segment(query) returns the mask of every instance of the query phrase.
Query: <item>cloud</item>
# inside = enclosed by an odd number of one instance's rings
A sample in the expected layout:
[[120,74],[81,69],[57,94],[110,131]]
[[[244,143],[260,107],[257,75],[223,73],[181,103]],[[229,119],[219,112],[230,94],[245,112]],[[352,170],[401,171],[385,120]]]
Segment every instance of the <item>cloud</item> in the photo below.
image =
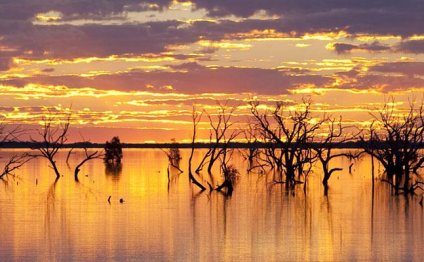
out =
[[186,30],[178,30],[177,28],[180,22],[174,21],[160,22],[136,25],[132,24],[118,25],[94,25],[74,26],[70,25],[54,26],[35,26],[23,29],[20,31],[4,36],[2,43],[7,46],[13,47],[19,51],[21,57],[25,57],[38,59],[45,58],[57,58],[68,59],[80,57],[103,57],[113,55],[134,54],[157,53],[165,51],[167,45],[190,43],[198,40],[198,36]]
[[0,71],[5,71],[9,69],[12,64],[11,58],[9,57],[0,57]]
[[[266,30],[288,36],[300,36],[313,33],[326,33],[344,31],[354,36],[360,34],[399,35],[405,37],[418,34],[424,34],[424,15],[424,2],[416,0],[396,1],[370,1],[324,0],[317,4],[308,0],[288,1],[275,0],[259,1],[220,1],[193,0],[193,9],[205,9],[209,15],[219,17],[216,21],[201,20],[188,23],[172,20],[158,22],[136,23],[129,23],[125,18],[127,11],[141,11],[151,9],[164,11],[175,1],[163,0],[158,1],[128,0],[117,1],[107,0],[76,0],[50,1],[15,0],[0,3],[0,45],[15,50],[3,56],[0,66],[0,71],[9,68],[9,61],[14,57],[33,59],[43,59],[47,58],[70,59],[81,57],[107,57],[113,55],[135,55],[168,51],[170,46],[188,45],[201,40],[219,41],[235,39],[237,35]],[[115,24],[91,23],[87,22],[79,25],[63,24],[55,25],[33,24],[35,16],[48,13],[57,15],[60,21],[81,20],[89,21],[110,19],[114,17],[122,17],[122,22]],[[374,43],[357,45],[340,43],[334,45],[336,52],[345,53],[353,50],[382,51],[391,48],[374,41]],[[418,53],[423,52],[423,44],[419,41],[404,41],[399,46],[399,51]],[[259,19],[253,16],[260,11],[277,17],[263,17]],[[230,20],[226,15],[234,15],[247,18],[239,20]],[[217,48],[209,48],[202,51],[213,53]]]
[[424,32],[422,25],[424,21],[422,14],[424,11],[424,3],[419,0],[408,0],[404,1],[388,0],[359,0],[355,1],[345,0],[333,1],[335,0],[323,0],[319,1],[301,0],[292,1],[288,0],[249,1],[241,0],[228,1],[222,0],[215,1],[203,0],[193,0],[195,7],[207,10],[210,16],[220,17],[228,15],[234,15],[247,18],[260,11],[264,11],[270,15],[278,15],[282,17],[279,20],[293,30],[301,32],[310,31],[331,31],[344,30],[353,34],[358,33],[381,34],[392,34],[406,36]]
[[405,91],[415,89],[424,89],[424,79],[418,77],[414,77],[402,75],[395,75],[369,74],[359,76],[349,82],[346,82],[336,87],[338,88],[345,89],[363,89],[370,90],[387,93],[390,92]]
[[240,93],[277,94],[287,93],[288,89],[292,89],[302,85],[322,86],[330,83],[331,79],[324,76],[312,75],[293,76],[281,71],[274,69],[246,68],[232,67],[205,67],[195,63],[188,63],[173,67],[178,72],[156,71],[146,72],[138,70],[123,73],[115,74],[93,76],[89,78],[77,76],[52,76],[42,75],[26,78],[20,78],[9,80],[4,80],[3,83],[18,86],[25,86],[26,84],[33,83],[47,85],[63,85],[71,87],[90,87],[98,89],[129,90],[167,92],[172,88],[172,92],[186,93],[190,94],[201,93]]
[[345,54],[349,53],[353,51],[365,51],[373,53],[378,52],[386,51],[402,53],[408,53],[419,54],[424,53],[424,40],[420,39],[418,40],[404,40],[396,44],[390,45],[382,44],[377,41],[370,43],[359,44],[337,43],[330,44],[327,49],[333,50],[339,54]]
[[387,62],[389,63],[384,63],[374,66],[369,69],[370,71],[386,73],[395,73],[402,74],[406,76],[410,76],[417,75],[424,76],[424,62]]
[[[63,20],[76,19],[105,19],[105,17],[122,14],[126,11],[137,10],[141,10],[162,9],[170,4],[172,1],[165,1],[157,0],[153,1],[137,0],[62,0],[58,1],[46,0],[39,0],[35,1],[31,0],[15,0],[13,1],[2,1],[0,4],[0,18],[7,20],[30,20],[35,17],[36,14],[52,11],[61,12]],[[148,5],[152,3],[156,3],[156,5]]]
[[376,42],[360,44],[359,45],[342,43],[335,43],[330,45],[329,47],[339,54],[344,54],[349,53],[353,51],[358,51],[377,52],[388,51],[392,50],[390,46],[384,45],[376,41]]
[[424,40],[405,40],[407,41],[403,41],[397,46],[397,50],[401,52],[418,54],[420,53],[424,53]]

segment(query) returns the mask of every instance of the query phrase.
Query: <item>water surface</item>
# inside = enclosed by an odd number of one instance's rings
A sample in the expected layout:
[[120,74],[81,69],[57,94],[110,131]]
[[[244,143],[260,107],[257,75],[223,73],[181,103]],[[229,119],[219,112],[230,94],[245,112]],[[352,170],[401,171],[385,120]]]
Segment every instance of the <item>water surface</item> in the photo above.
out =
[[[63,176],[57,182],[46,161],[42,159],[35,159],[18,171],[15,176],[0,182],[0,261],[67,261],[71,260],[88,261],[98,260],[149,261],[266,261],[393,260],[420,261],[424,256],[424,210],[418,203],[420,197],[392,196],[387,185],[376,181],[373,191],[369,159],[365,158],[354,165],[352,175],[348,171],[349,162],[343,159],[336,163],[345,169],[331,178],[328,196],[324,196],[320,181],[322,177],[318,169],[310,177],[306,196],[301,185],[295,191],[287,192],[282,184],[272,184],[272,176],[244,172],[247,166],[240,154],[236,154],[233,159],[241,173],[231,198],[219,192],[200,192],[188,182],[186,169],[189,151],[183,150],[182,168],[185,172],[179,175],[172,169],[168,180],[167,170],[168,164],[165,154],[159,150],[124,150],[123,166],[121,172],[107,172],[101,160],[96,160],[86,163],[80,174],[80,183],[74,183],[72,169],[83,154],[79,150],[72,156],[69,169],[65,163],[66,153],[60,153],[58,160]],[[3,150],[3,160],[9,155],[20,151],[14,150]],[[124,200],[123,204],[118,203],[120,198]],[[111,205],[107,200],[111,195]]]

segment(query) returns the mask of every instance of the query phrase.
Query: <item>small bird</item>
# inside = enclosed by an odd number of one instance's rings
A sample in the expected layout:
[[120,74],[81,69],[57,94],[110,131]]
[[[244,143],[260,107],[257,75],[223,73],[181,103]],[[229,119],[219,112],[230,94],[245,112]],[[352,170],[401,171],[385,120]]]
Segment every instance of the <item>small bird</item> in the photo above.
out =
[[119,200],[121,204],[124,203],[124,199],[123,198],[119,198],[121,199]]
[[424,194],[419,202],[420,205],[423,206],[423,204]]
[[111,203],[110,199],[111,201],[111,196],[109,196],[107,201],[108,201],[110,205]]

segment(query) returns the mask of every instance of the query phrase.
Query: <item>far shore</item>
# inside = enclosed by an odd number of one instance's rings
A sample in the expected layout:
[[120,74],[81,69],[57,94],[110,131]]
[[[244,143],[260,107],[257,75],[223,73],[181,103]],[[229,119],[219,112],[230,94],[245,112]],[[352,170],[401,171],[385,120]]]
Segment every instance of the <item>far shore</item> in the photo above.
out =
[[[228,144],[202,143],[193,143],[195,144],[189,143],[122,143],[123,148],[147,149],[174,148],[195,148],[209,148],[216,147],[221,148],[225,147],[230,148],[266,148],[279,147],[279,145],[275,143],[269,143],[255,142],[251,143],[243,142],[232,142]],[[0,147],[3,148],[23,148],[34,149],[43,146],[43,143],[25,142],[5,142]],[[62,148],[105,148],[105,143],[77,142],[63,145]],[[365,142],[357,141],[356,142],[336,143],[331,144],[331,148],[346,149],[359,149],[364,147]],[[322,147],[324,143],[308,143],[302,147]],[[386,143],[376,143],[372,146],[376,149],[387,147]],[[414,145],[409,146],[424,148],[424,144]],[[328,148],[328,145],[324,146]]]

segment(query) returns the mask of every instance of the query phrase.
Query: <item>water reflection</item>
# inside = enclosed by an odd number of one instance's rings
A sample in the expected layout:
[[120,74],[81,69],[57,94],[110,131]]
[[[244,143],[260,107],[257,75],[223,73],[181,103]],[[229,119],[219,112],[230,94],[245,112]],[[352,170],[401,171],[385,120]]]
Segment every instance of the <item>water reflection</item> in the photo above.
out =
[[[332,178],[328,195],[324,196],[321,183],[322,175],[317,172],[310,175],[305,195],[302,185],[292,190],[281,184],[273,184],[274,174],[241,172],[231,197],[216,191],[200,191],[188,181],[188,174],[170,166],[166,155],[159,150],[126,150],[125,155],[125,168],[118,173],[104,174],[105,167],[102,160],[95,160],[82,167],[80,183],[75,183],[71,169],[57,181],[44,159],[36,159],[25,166],[21,173],[0,183],[0,203],[1,261],[68,260],[72,258],[80,260],[147,260],[151,261],[174,260],[190,261],[233,260],[257,261],[308,260],[420,260],[423,255],[424,225],[423,208],[418,204],[420,197],[392,196],[388,185],[372,180],[370,159],[363,159],[353,167],[349,175],[349,162],[341,160],[337,165],[343,166],[345,171]],[[240,155],[234,154],[234,162],[238,170],[248,170],[247,164]],[[181,150],[182,160],[187,159],[189,151]],[[181,160],[180,167],[183,171],[188,170],[185,162]],[[65,166],[66,153],[59,162]],[[70,165],[74,165],[79,160],[71,158]],[[120,198],[126,199],[123,204],[118,203]]]
[[121,162],[117,163],[112,163],[106,162],[104,163],[105,167],[105,175],[109,177],[113,179],[111,180],[118,181],[122,172],[122,164]]

